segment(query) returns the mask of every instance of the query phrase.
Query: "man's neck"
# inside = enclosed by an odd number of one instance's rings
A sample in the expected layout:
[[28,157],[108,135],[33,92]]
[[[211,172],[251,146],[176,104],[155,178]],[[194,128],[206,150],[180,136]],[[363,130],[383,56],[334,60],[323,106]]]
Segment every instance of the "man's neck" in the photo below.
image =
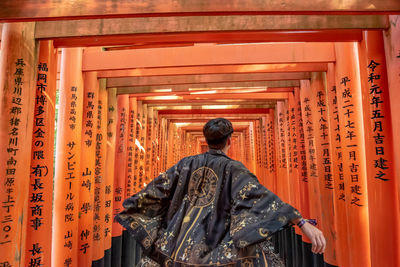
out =
[[222,152],[226,154],[228,153],[229,147],[230,146],[226,146],[222,149],[221,150]]

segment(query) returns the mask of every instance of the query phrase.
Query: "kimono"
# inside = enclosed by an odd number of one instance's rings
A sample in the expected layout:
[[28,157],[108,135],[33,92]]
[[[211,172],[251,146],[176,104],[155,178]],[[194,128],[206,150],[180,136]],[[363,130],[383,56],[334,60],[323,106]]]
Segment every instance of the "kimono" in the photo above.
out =
[[293,207],[283,202],[273,193],[260,184],[257,178],[240,162],[231,159],[221,151],[212,149],[205,153],[184,158],[171,168],[161,174],[140,192],[126,199],[123,204],[125,210],[115,216],[116,220],[126,228],[142,246],[146,257],[141,260],[140,266],[267,266],[267,261],[275,261],[275,267],[282,263],[271,249],[271,243],[269,239],[271,235],[286,226],[294,219],[301,217],[300,213]]

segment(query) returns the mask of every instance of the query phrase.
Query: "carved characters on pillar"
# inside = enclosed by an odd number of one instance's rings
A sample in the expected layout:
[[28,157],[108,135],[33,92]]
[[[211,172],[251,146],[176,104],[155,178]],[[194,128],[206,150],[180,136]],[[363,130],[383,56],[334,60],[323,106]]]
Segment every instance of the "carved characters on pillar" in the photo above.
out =
[[[0,244],[3,244],[11,242],[11,236],[9,234],[16,223],[13,219],[11,215],[13,212],[16,194],[15,189],[15,177],[17,161],[16,158],[17,154],[23,153],[19,150],[18,141],[18,137],[21,130],[19,124],[21,120],[21,106],[23,94],[23,88],[22,88],[25,64],[23,58],[20,58],[15,61],[14,83],[14,87],[12,99],[12,104],[9,112],[11,116],[9,123],[11,131],[8,134],[8,146],[6,152],[8,157],[7,164],[7,168],[3,170],[5,177],[5,182],[6,194],[5,199],[2,203],[1,229],[2,233],[1,235]],[[36,217],[37,219],[33,222],[35,227],[40,227],[41,223],[41,217]],[[40,165],[38,168],[38,173],[46,172],[45,167]],[[34,196],[40,196],[44,193],[37,192]],[[40,205],[40,197],[36,203]],[[43,131],[37,133],[43,136]]]
[[334,150],[336,153],[335,157],[337,160],[338,177],[340,182],[336,186],[336,190],[340,191],[339,192],[338,197],[339,200],[344,201],[346,200],[345,187],[344,175],[343,168],[343,160],[341,146],[341,138],[339,118],[338,107],[337,90],[336,86],[332,86],[331,90],[331,94],[332,96],[330,105],[333,109],[332,114],[333,114],[332,118],[334,127],[333,128],[333,134],[332,139],[336,145]]
[[[39,194],[43,196],[47,185],[52,182],[52,170],[50,175],[48,171],[53,169],[52,166],[46,166],[49,158],[52,162],[53,155],[52,150],[46,150],[46,148],[54,144],[45,144],[53,139],[51,138],[44,138],[44,135],[51,134],[46,132],[49,126],[48,123],[55,120],[48,120],[48,116],[54,118],[54,116],[49,116],[49,104],[46,95],[52,94],[47,91],[49,69],[46,62],[39,62],[38,67],[36,93],[33,131],[35,132],[33,136],[32,145],[31,180],[30,187],[31,198],[28,205],[28,225],[30,231],[43,232],[44,216],[51,216],[51,214],[46,214],[45,209],[49,211],[51,210],[51,196],[44,196],[48,198],[46,202],[42,199],[40,200],[34,197],[33,194]],[[51,252],[43,250],[43,245],[40,241],[38,242],[27,243],[28,248],[30,253],[27,254],[28,259],[25,259],[29,266],[39,266],[44,264],[43,254]],[[40,135],[35,134],[37,131]],[[21,70],[17,72],[23,72]],[[46,207],[44,205],[50,205]]]
[[347,164],[350,171],[350,182],[351,193],[349,201],[351,205],[358,206],[364,206],[365,204],[363,195],[361,186],[359,182],[359,166],[358,162],[359,160],[358,149],[356,149],[358,145],[356,141],[358,136],[355,129],[357,124],[360,123],[356,119],[354,113],[354,105],[352,99],[353,97],[351,88],[352,82],[347,76],[343,76],[340,80],[342,100],[340,108],[344,111],[344,119],[342,127],[344,127],[344,138],[347,139],[346,145],[348,149],[348,155],[344,155],[344,161]]
[[312,117],[310,100],[307,96],[302,100],[304,104],[304,115],[305,119],[304,123],[305,127],[304,131],[306,134],[306,138],[308,143],[309,165],[309,176],[312,177],[316,178],[318,177],[317,172],[317,168],[315,150],[316,152],[314,134],[313,135],[314,130],[312,121]]
[[322,148],[323,146],[322,163],[323,163],[325,188],[328,189],[333,190],[334,187],[331,167],[332,165],[330,157],[330,148],[329,135],[328,130],[329,130],[327,118],[326,97],[325,92],[321,89],[316,92],[317,106],[317,110],[316,114],[319,122],[319,131],[315,131],[320,133],[321,142]]
[[381,88],[379,81],[381,78],[379,74],[375,74],[375,69],[380,67],[381,63],[370,60],[368,64],[369,73],[368,78],[369,91],[371,110],[371,119],[373,122],[373,127],[375,147],[375,154],[374,165],[375,171],[374,178],[384,181],[388,181],[390,177],[386,175],[389,168],[388,161],[385,157],[384,145],[385,141],[385,137],[383,133],[384,125],[385,121],[383,111],[380,107],[385,103],[380,96],[385,88]]

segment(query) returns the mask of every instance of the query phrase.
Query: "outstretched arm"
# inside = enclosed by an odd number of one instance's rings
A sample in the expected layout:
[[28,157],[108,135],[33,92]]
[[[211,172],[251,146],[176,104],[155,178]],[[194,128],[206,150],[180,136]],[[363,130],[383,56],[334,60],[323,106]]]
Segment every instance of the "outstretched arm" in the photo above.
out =
[[318,228],[301,218],[297,218],[291,221],[294,225],[298,225],[302,232],[311,240],[312,244],[312,252],[317,254],[318,253],[320,254],[324,252],[326,247],[326,242],[325,238],[323,234]]

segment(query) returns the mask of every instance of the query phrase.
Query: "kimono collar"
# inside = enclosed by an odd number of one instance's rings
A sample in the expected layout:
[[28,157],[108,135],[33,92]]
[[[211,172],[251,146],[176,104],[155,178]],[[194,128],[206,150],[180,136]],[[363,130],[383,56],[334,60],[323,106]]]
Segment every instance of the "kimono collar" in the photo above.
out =
[[209,151],[205,153],[208,153],[214,155],[219,155],[224,156],[228,158],[229,158],[223,151],[215,149],[209,149]]

